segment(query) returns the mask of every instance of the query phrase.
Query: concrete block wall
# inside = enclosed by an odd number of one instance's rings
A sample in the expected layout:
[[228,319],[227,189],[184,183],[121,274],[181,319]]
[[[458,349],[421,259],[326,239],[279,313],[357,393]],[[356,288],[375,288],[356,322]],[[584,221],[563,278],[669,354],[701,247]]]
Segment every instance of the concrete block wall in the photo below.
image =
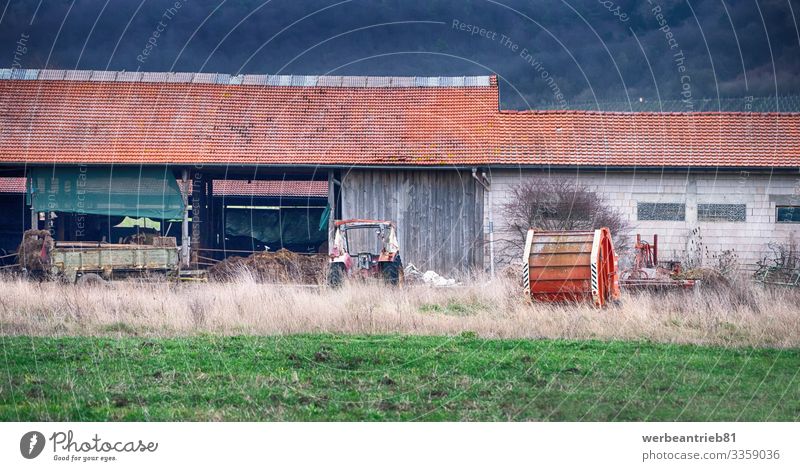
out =
[[[611,234],[615,241],[625,237],[631,247],[637,232],[650,242],[654,233],[659,235],[659,259],[664,260],[684,260],[690,256],[712,257],[725,250],[734,249],[744,269],[755,269],[757,263],[768,251],[767,244],[771,241],[786,241],[793,232],[800,240],[800,224],[776,223],[776,205],[800,205],[800,174],[782,173],[731,172],[727,173],[674,171],[654,172],[636,171],[563,171],[546,173],[534,170],[492,170],[492,217],[494,221],[495,261],[498,270],[521,257],[521,252],[514,247],[514,243],[521,245],[519,235],[510,233],[503,209],[511,200],[513,186],[527,179],[548,176],[572,179],[594,189],[614,207],[627,217],[633,228],[629,234]],[[639,221],[637,213],[638,202],[669,203],[685,203],[685,221]],[[746,204],[746,220],[742,222],[698,221],[697,205],[709,203]],[[484,227],[488,237],[490,211],[484,212]],[[623,265],[630,262],[630,254],[620,254]],[[489,195],[485,193],[485,207],[489,209]],[[485,260],[488,268],[489,254],[487,246]]]

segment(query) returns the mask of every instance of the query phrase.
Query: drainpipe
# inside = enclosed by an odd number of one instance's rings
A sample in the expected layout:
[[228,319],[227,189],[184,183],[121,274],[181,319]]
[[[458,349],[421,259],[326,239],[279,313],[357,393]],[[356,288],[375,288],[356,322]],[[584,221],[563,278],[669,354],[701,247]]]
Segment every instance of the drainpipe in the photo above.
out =
[[481,176],[478,177],[476,168],[472,168],[472,176],[484,189],[488,195],[488,221],[489,241],[490,275],[492,279],[495,277],[494,246],[493,221],[493,197],[491,189],[491,179],[487,176],[486,172],[481,172]]
[[183,210],[182,229],[181,252],[182,264],[184,268],[189,268],[190,247],[189,224],[189,208],[188,193],[189,189],[188,170],[184,169],[182,172],[182,197],[184,206]]

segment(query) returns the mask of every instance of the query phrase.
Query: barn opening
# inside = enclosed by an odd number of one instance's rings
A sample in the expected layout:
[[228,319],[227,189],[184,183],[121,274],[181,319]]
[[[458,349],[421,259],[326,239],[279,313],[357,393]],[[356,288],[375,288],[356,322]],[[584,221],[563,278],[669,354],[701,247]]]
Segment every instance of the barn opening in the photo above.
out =
[[[203,174],[186,170],[187,181],[181,180],[186,169],[163,166],[124,167],[92,166],[29,167],[26,177],[0,177],[0,202],[2,225],[0,236],[0,256],[14,254],[25,230],[35,227],[49,230],[55,240],[69,242],[132,243],[151,243],[155,236],[174,237],[177,245],[184,243],[184,228],[193,248],[192,263],[201,266],[231,256],[246,256],[253,252],[284,249],[301,253],[327,252],[328,219],[330,212],[327,180],[314,180],[308,175],[268,175],[260,179],[257,171],[249,170],[250,178],[241,180],[241,175],[207,171]],[[10,258],[2,263],[12,263]]]
[[213,184],[214,190],[214,205],[221,217],[222,230],[216,233],[215,245],[222,258],[230,254],[269,250],[273,251],[284,249],[300,253],[327,253],[328,222],[327,181],[309,181],[283,180],[279,181],[227,180],[215,180]]

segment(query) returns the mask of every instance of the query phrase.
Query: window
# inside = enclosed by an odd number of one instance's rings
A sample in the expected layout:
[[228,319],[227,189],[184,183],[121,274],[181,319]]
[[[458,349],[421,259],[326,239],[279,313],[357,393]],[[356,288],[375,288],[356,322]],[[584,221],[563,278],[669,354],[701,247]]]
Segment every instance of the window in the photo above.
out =
[[784,223],[800,223],[800,206],[779,206],[775,209],[777,210],[776,221]]
[[648,203],[638,202],[637,209],[638,220],[671,221],[685,221],[685,204],[681,203]]
[[746,204],[698,204],[698,221],[744,222],[746,219]]

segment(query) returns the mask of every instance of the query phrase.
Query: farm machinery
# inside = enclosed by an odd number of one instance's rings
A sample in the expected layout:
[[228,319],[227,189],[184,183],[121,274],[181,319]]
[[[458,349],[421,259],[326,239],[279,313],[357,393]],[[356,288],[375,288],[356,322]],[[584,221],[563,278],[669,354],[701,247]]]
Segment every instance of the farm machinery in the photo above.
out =
[[688,279],[675,279],[681,276],[682,268],[680,262],[670,261],[658,261],[658,234],[653,235],[652,243],[642,240],[641,235],[637,234],[634,249],[633,266],[621,273],[620,285],[624,288],[630,290],[662,290],[692,288],[696,285],[696,280]]
[[590,231],[542,231],[530,229],[527,234],[523,259],[523,283],[525,294],[535,301],[554,302],[590,302],[597,307],[602,307],[619,299],[618,264],[608,227]]
[[609,229],[603,228],[592,231],[543,231],[530,229],[527,234],[523,259],[523,283],[525,294],[534,301],[551,302],[590,302],[598,308],[619,301],[620,289],[657,291],[692,288],[698,284],[696,280],[682,278],[681,265],[677,262],[660,262],[658,258],[658,237],[654,235],[652,244],[642,240],[639,234],[636,238],[632,267],[620,272]]
[[334,221],[335,231],[329,251],[329,271],[328,280],[330,285],[335,287],[341,285],[346,278],[367,279],[371,278],[384,280],[388,284],[397,286],[402,284],[404,271],[401,259],[396,227],[393,222],[382,220],[350,219],[346,220]]

